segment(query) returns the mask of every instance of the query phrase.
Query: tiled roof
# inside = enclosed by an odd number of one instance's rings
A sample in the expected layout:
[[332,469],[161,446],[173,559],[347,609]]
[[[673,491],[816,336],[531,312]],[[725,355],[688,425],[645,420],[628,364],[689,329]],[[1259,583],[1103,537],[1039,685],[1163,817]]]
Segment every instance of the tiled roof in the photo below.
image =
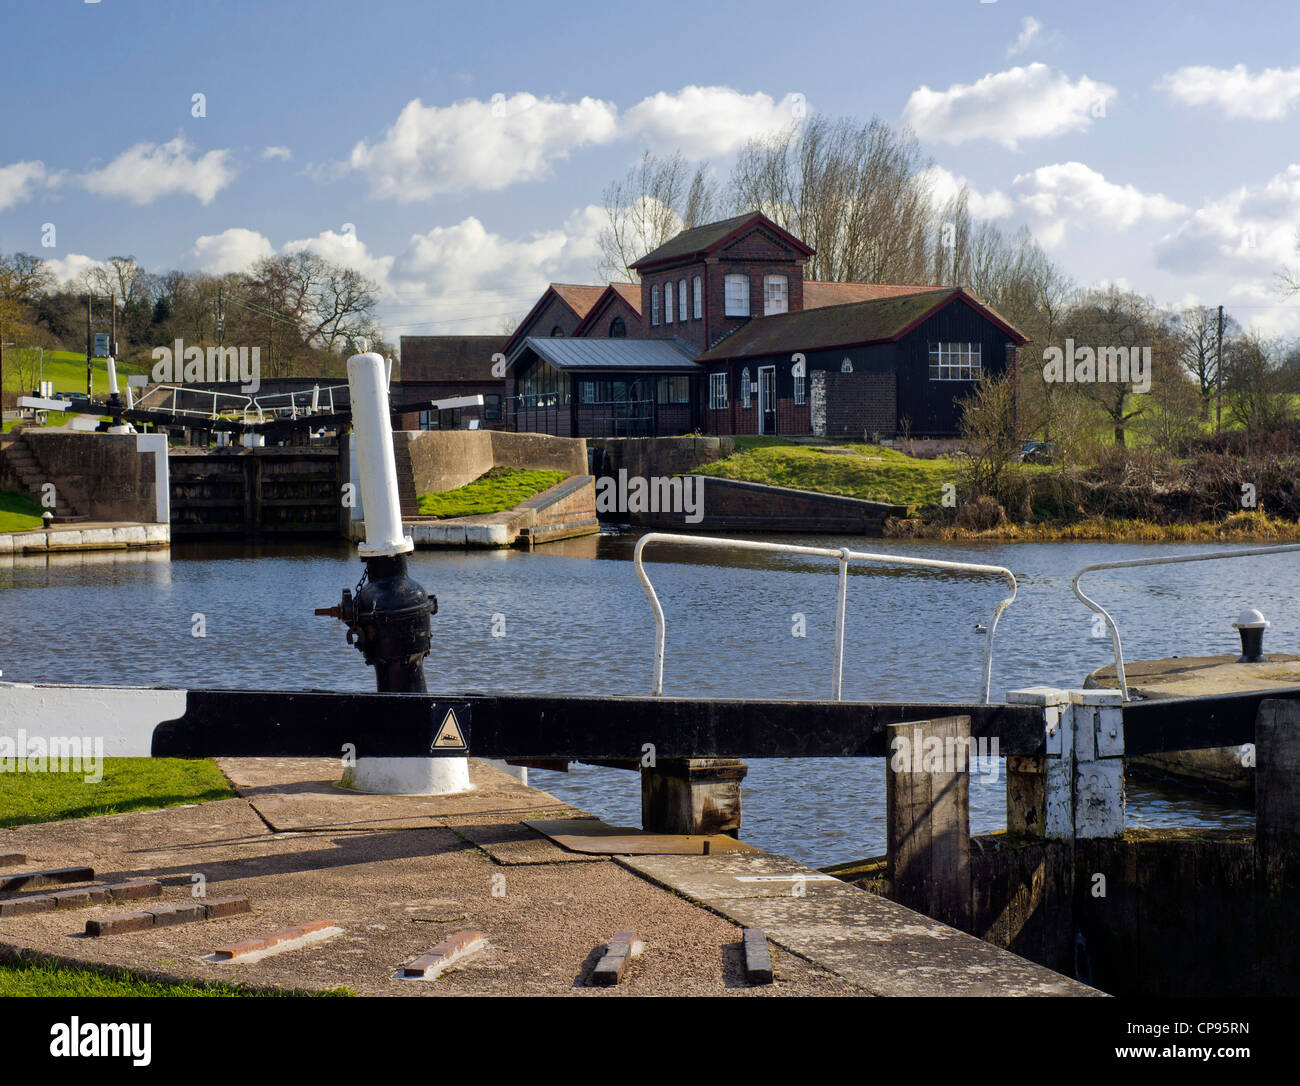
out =
[[641,314],[642,296],[640,284],[617,282],[609,285],[639,316]]
[[494,380],[491,371],[493,355],[503,351],[509,336],[463,335],[459,336],[402,336],[400,343],[400,377],[403,382],[436,381],[477,381]]
[[760,222],[769,229],[785,238],[795,247],[807,254],[815,251],[758,212],[749,213],[683,231],[632,264],[633,268],[656,263],[685,258],[710,251],[737,230],[751,222]]
[[772,355],[889,341],[896,339],[932,313],[955,299],[962,299],[999,325],[1020,342],[1025,342],[1024,336],[967,292],[957,288],[946,288],[815,308],[776,316],[753,319],[714,347],[699,356],[700,361],[709,362],[735,358]]
[[585,316],[596,303],[604,292],[605,287],[600,285],[570,284],[550,284],[550,288],[564,300],[575,312],[580,318]]
[[884,284],[857,282],[833,282],[809,280],[805,279],[803,285],[803,310],[894,296],[949,289],[944,287],[919,284]]
[[552,337],[527,337],[511,360],[511,366],[526,352],[531,351],[559,370],[648,370],[690,372],[697,369],[692,348],[676,340],[656,339],[587,339]]

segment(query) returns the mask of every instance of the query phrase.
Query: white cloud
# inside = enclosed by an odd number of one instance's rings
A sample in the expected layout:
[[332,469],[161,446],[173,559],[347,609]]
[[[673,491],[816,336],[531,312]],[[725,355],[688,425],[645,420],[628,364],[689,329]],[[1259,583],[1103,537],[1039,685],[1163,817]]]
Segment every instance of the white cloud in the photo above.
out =
[[230,228],[219,234],[200,236],[182,262],[185,267],[216,275],[246,271],[251,264],[275,253],[272,244],[264,235],[246,228]]
[[1271,120],[1283,118],[1300,100],[1300,66],[1288,69],[1270,68],[1252,75],[1242,63],[1230,69],[1220,69],[1207,66],[1189,66],[1181,68],[1163,77],[1156,85],[1177,101],[1190,105],[1217,105],[1226,117]]
[[47,186],[54,187],[59,183],[59,175],[48,173],[43,162],[35,160],[17,162],[0,168],[0,212],[4,211],[32,199],[37,189]]
[[1168,219],[1187,212],[1188,208],[1158,193],[1144,193],[1132,185],[1122,185],[1107,181],[1102,174],[1076,160],[1037,168],[1014,179],[1020,204],[1030,214],[1035,232],[1044,245],[1057,245],[1071,226],[1093,228],[1098,226],[1125,229],[1143,220]]
[[1293,164],[1261,185],[1240,187],[1220,199],[1206,202],[1172,233],[1161,239],[1156,248],[1157,265],[1184,274],[1200,274],[1228,271],[1239,274],[1270,275],[1282,267],[1299,263],[1296,252],[1296,233],[1300,218],[1300,164]]
[[122,152],[104,168],[82,175],[81,182],[86,189],[100,196],[125,198],[138,205],[151,204],[160,197],[176,194],[192,195],[206,205],[234,178],[236,171],[229,161],[230,152],[224,149],[210,151],[196,158],[190,156],[193,146],[182,135],[164,144],[141,142]]
[[260,157],[265,160],[275,159],[276,160],[289,161],[292,157],[292,153],[291,149],[285,146],[275,145],[264,147]]
[[972,187],[964,176],[957,176],[945,168],[935,165],[922,172],[921,181],[929,190],[933,206],[941,211],[965,186],[967,190],[968,201],[967,208],[974,219],[995,219],[1008,217],[1014,209],[1012,199],[998,189],[983,194]]
[[1007,50],[1007,57],[1019,54],[1027,49],[1040,35],[1044,25],[1033,16],[1027,16],[1022,19],[1021,30],[1016,40]]
[[293,253],[308,250],[333,263],[352,268],[383,287],[387,284],[390,270],[394,262],[394,256],[377,256],[370,253],[365,243],[359,239],[354,231],[345,230],[338,232],[328,229],[315,237],[287,242],[280,249],[281,253]]
[[347,164],[366,175],[372,196],[406,202],[428,199],[441,193],[464,189],[497,190],[519,181],[535,180],[549,175],[553,163],[579,148],[608,141],[617,135],[617,108],[610,103],[586,97],[575,103],[565,103],[521,93],[509,97],[495,96],[493,101],[468,99],[446,107],[426,106],[417,98],[408,103],[382,137],[372,144],[362,140],[354,146]]
[[1094,119],[1105,114],[1106,102],[1117,93],[1115,87],[1081,76],[1076,82],[1040,62],[985,76],[972,85],[954,84],[945,91],[935,91],[924,85],[910,96],[902,118],[924,140],[957,144],[974,139],[990,139],[1013,151],[1021,141],[1054,136],[1090,128]]
[[104,263],[84,254],[70,253],[66,257],[45,259],[45,266],[61,286],[78,285],[84,274],[94,268],[105,267]]
[[623,125],[626,136],[639,136],[655,151],[667,154],[679,149],[689,159],[734,152],[753,138],[781,130],[804,116],[806,104],[802,94],[789,93],[779,102],[762,92],[746,95],[727,87],[689,85],[674,93],[660,92],[644,99],[626,112]]

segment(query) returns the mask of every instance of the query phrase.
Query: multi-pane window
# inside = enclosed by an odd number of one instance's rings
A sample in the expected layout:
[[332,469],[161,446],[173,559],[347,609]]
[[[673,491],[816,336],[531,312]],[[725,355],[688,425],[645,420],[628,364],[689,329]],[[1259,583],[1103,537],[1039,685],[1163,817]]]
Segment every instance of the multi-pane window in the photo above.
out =
[[793,376],[794,405],[803,405],[805,402],[806,382],[806,378],[804,374],[798,373]]
[[650,287],[651,305],[651,322],[652,326],[658,326],[660,323],[660,294],[657,287]]
[[690,378],[686,376],[672,376],[658,378],[658,402],[662,404],[677,404],[690,402]]
[[703,292],[702,277],[696,276],[693,282],[693,313],[695,319],[702,319],[703,315]]
[[743,409],[749,409],[751,405],[751,391],[750,372],[747,366],[741,370],[740,381],[741,405]]
[[730,274],[725,277],[725,285],[724,314],[728,316],[747,317],[750,313],[749,280],[746,275]]
[[549,365],[539,360],[524,373],[519,381],[518,390],[521,406],[527,408],[555,407],[570,402],[569,385],[568,377],[559,373]]
[[484,400],[483,417],[486,422],[500,422],[502,418],[501,397],[499,394],[484,394]]
[[724,410],[728,407],[727,390],[727,373],[715,373],[710,375],[709,384],[709,406],[711,410]]
[[684,322],[688,320],[688,306],[687,281],[681,278],[678,285],[678,311],[680,314],[680,320]]
[[670,280],[663,285],[664,301],[665,324],[670,324],[674,322],[673,284]]
[[929,355],[929,379],[934,380],[952,380],[975,381],[980,379],[982,374],[981,343],[938,342],[930,344]]
[[626,338],[627,335],[626,324],[624,320],[621,316],[617,316],[612,319],[609,328],[609,338]]
[[764,280],[764,315],[780,314],[788,312],[788,278],[783,275],[767,275]]

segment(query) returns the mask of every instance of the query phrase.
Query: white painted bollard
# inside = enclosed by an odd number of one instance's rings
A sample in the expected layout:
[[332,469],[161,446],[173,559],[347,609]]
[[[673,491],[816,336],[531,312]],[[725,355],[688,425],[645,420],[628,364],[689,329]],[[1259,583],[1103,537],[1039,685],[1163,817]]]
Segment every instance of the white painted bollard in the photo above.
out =
[[[385,360],[375,352],[351,356],[347,365],[352,410],[353,438],[359,468],[361,501],[365,514],[365,541],[358,546],[362,558],[402,555],[413,551],[414,543],[403,532],[390,414]],[[358,758],[355,765],[345,769],[341,785],[360,791],[381,794],[422,795],[453,794],[471,790],[467,758]]]

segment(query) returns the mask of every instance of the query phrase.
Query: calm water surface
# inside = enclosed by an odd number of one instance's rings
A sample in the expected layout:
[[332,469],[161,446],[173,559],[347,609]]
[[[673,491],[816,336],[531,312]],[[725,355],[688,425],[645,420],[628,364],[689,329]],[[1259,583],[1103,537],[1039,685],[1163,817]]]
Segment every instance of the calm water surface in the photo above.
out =
[[[291,689],[373,690],[373,679],[337,621],[312,615],[357,582],[361,564],[347,544],[326,542],[276,545],[180,543],[167,552],[56,556],[0,564],[0,668],[9,680]],[[427,675],[432,691],[502,690],[589,694],[644,694],[650,691],[654,623],[630,562],[635,534],[570,541],[532,552],[416,552],[411,574],[440,599]],[[668,617],[665,693],[738,697],[825,697],[830,686],[835,581],[833,560],[657,547],[650,550],[648,567]],[[1003,582],[936,572],[861,566],[850,572],[843,695],[847,699],[974,700],[978,697],[983,624],[1006,591]],[[1118,621],[1128,659],[1238,652],[1232,620],[1244,606],[1259,606],[1273,623],[1265,644],[1283,652],[1300,642],[1300,572],[1292,555],[1092,574],[1087,587]],[[1071,597],[1069,580],[1082,565],[1148,555],[1213,551],[1209,544],[966,544],[872,540],[876,550],[1009,566],[1020,581],[1019,597],[998,626],[993,694],[1028,685],[1078,686],[1089,671],[1111,662],[1109,640],[1092,637],[1092,614]],[[884,760],[753,760],[743,793],[745,838],[763,847],[819,865],[884,851]],[[633,773],[575,765],[569,774],[532,771],[531,782],[612,822],[639,825],[639,785]],[[1197,824],[1249,827],[1251,814],[1211,799],[1129,782],[1129,817],[1133,825]],[[971,814],[975,833],[1003,827],[1003,779],[972,779]],[[857,537],[789,537],[802,545],[864,547]],[[204,615],[206,638],[191,636],[196,614]],[[494,615],[504,615],[504,636],[494,636]],[[793,636],[801,614],[806,636]]]

